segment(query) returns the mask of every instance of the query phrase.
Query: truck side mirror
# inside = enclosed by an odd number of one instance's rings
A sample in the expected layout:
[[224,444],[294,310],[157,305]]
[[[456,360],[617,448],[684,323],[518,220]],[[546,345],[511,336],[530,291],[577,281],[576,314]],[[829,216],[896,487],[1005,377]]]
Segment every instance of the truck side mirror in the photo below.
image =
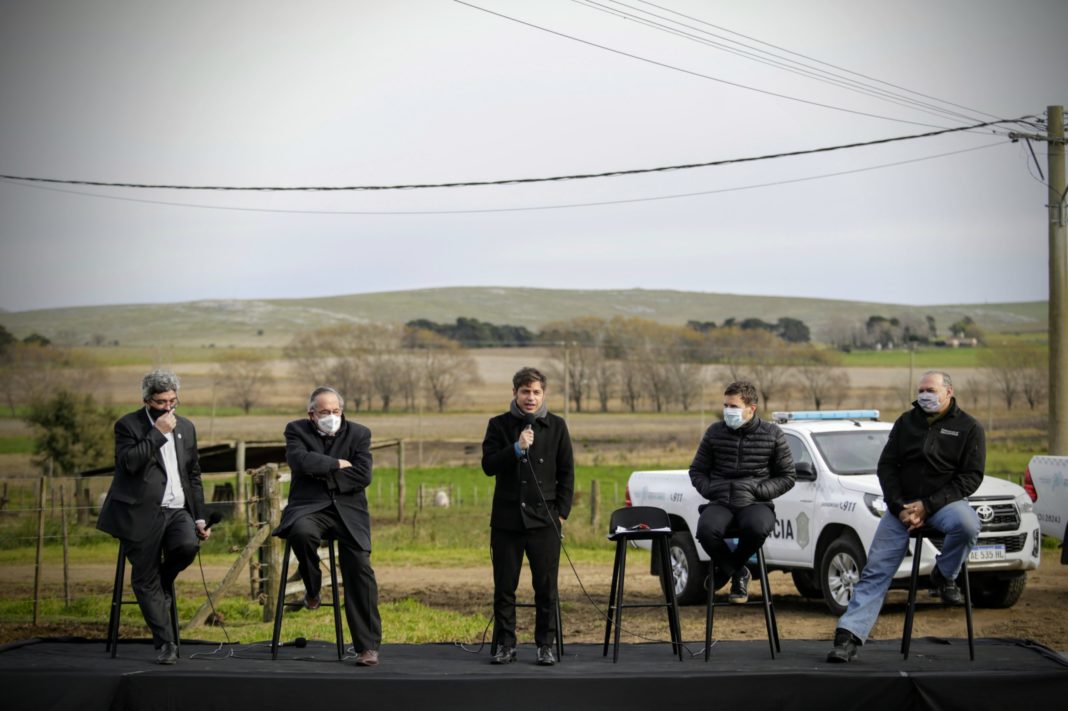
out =
[[795,464],[796,479],[803,481],[816,481],[816,472],[812,462],[799,462]]

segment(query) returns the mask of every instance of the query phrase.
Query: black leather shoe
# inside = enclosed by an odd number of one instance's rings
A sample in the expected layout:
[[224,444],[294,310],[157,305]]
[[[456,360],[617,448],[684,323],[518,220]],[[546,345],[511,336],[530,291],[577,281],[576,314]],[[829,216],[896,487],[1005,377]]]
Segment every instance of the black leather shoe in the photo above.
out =
[[155,663],[162,665],[171,665],[176,664],[178,657],[178,648],[175,643],[167,642],[162,645],[156,658]]
[[959,589],[956,584],[955,580],[950,580],[944,577],[939,568],[935,565],[930,575],[931,583],[934,589],[934,593],[940,597],[943,604],[948,606],[953,605],[959,605],[963,603],[963,598]]
[[834,648],[827,654],[826,661],[832,663],[847,663],[854,659],[857,655],[858,649],[862,642],[857,637],[847,630],[839,628],[835,630]]
[[537,656],[537,664],[541,666],[553,666],[556,662],[551,646],[543,645],[538,647]]
[[733,577],[728,598],[728,602],[734,604],[743,604],[747,603],[749,598],[748,587],[752,576],[744,565]]
[[499,665],[515,662],[517,657],[516,648],[509,646],[502,645],[499,646],[496,654],[491,659],[491,663]]
[[321,605],[321,598],[319,594],[311,595],[306,593],[304,597],[304,606],[309,610],[317,610]]

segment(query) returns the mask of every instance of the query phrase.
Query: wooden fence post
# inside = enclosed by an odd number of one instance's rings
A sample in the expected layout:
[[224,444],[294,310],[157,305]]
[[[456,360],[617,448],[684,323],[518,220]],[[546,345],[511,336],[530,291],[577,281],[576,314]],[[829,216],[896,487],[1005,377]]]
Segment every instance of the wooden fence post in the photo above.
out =
[[[281,568],[282,542],[278,537],[268,536],[265,546],[267,555],[263,565],[267,568],[265,595],[264,596],[263,621],[268,622],[273,620],[278,591]],[[264,498],[266,506],[264,521],[272,532],[281,522],[281,490],[279,473],[277,464],[267,464],[264,476]]]
[[37,510],[37,539],[35,559],[34,593],[33,606],[33,625],[38,626],[40,618],[40,603],[42,583],[42,560],[45,529],[45,486],[46,477],[42,476],[39,480],[38,485]]
[[405,492],[406,494],[405,473],[404,440],[398,440],[397,447],[397,453],[398,483],[397,487],[398,495],[398,509],[397,518],[398,522],[404,522]]
[[599,500],[600,496],[598,480],[591,480],[590,487],[590,509],[591,507],[590,520],[591,526],[596,529],[599,523]]
[[244,503],[247,499],[249,487],[248,478],[246,472],[246,446],[243,440],[236,441],[235,463],[236,477],[235,486],[236,490],[235,495],[236,501],[234,509],[237,520],[243,523],[247,523],[247,510]]

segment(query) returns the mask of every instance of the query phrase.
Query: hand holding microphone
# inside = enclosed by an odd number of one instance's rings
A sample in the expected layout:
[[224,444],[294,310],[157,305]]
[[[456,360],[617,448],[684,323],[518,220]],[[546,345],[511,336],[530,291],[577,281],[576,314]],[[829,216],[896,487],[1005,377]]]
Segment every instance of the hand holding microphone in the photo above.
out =
[[517,443],[521,451],[526,455],[533,444],[534,440],[534,434],[533,425],[536,418],[532,413],[527,413],[524,419],[525,425],[519,436]]

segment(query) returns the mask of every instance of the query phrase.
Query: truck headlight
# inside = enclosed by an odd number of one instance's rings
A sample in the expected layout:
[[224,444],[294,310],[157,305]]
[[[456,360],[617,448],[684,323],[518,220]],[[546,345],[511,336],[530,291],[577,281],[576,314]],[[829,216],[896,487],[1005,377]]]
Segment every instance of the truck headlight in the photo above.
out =
[[876,517],[880,518],[887,512],[887,507],[883,498],[881,495],[866,493],[864,496],[864,502],[868,510]]
[[1034,510],[1034,506],[1032,501],[1026,491],[1015,498],[1015,503],[1018,509],[1021,514],[1032,513]]

